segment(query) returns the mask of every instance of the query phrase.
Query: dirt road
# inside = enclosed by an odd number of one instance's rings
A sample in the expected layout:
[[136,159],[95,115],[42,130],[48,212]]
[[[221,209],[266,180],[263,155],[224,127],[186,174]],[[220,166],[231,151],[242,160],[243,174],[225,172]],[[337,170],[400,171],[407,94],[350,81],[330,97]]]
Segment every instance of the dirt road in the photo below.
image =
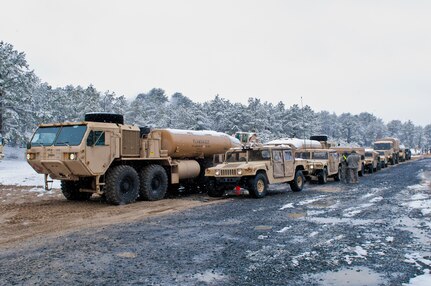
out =
[[130,205],[118,206],[108,205],[97,196],[88,202],[71,202],[66,200],[58,189],[48,192],[44,192],[40,188],[9,186],[0,186],[0,249],[18,247],[24,243],[37,243],[42,242],[47,238],[57,237],[71,232],[82,231],[86,229],[95,229],[114,224],[122,224],[145,219],[150,217],[170,214],[198,206],[210,204],[220,201],[201,195],[193,195],[175,199],[170,199],[153,202],[138,202]]
[[[195,196],[152,203],[144,202],[121,207],[107,205],[98,201],[83,203],[70,203],[59,197],[57,193],[36,197],[32,204],[20,196],[6,195],[12,191],[3,186],[2,193],[1,227],[6,227],[8,236],[2,236],[3,247],[0,251],[0,285],[108,285],[295,285],[428,285],[424,284],[409,284],[420,280],[431,281],[431,158],[401,164],[361,178],[358,185],[345,185],[330,181],[327,185],[307,184],[303,192],[293,193],[287,185],[274,186],[269,195],[263,199],[252,199],[245,197],[232,197],[215,201],[206,201],[206,196]],[[18,230],[16,238],[11,224],[16,224]],[[30,228],[36,236],[26,233]]]

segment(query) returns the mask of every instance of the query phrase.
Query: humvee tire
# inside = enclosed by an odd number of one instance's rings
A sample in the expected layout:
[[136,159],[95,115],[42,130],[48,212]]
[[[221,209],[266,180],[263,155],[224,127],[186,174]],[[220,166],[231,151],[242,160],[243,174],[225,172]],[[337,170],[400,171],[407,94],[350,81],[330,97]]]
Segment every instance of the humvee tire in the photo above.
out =
[[78,181],[61,181],[61,189],[64,196],[67,200],[74,201],[82,201],[89,200],[92,195],[92,193],[86,192],[81,192],[79,191],[80,187],[80,182]]
[[208,196],[213,197],[222,197],[224,194],[225,190],[223,189],[219,186],[217,186],[216,182],[213,180],[211,180],[208,185],[208,190],[207,192]]
[[128,204],[134,202],[137,198],[139,194],[139,177],[136,171],[133,167],[126,165],[120,165],[112,168],[106,173],[105,188],[105,192],[107,202],[113,204],[117,205],[124,204]]
[[373,165],[369,165],[368,170],[369,174],[372,174],[374,171]]
[[140,173],[140,187],[139,192],[140,198],[144,200],[153,201],[160,200],[164,198],[166,194],[168,186],[168,177],[166,171],[162,166],[158,165],[148,165],[143,168]]
[[319,174],[318,177],[318,182],[319,184],[323,184],[327,183],[327,171],[325,167]]
[[268,185],[266,177],[263,173],[259,173],[255,176],[251,178],[250,178],[248,182],[248,186],[249,192],[251,197],[258,198],[262,198],[266,195],[267,191]]
[[297,192],[302,191],[303,188],[305,183],[305,178],[301,170],[297,170],[293,181],[289,182],[291,189],[293,192]]

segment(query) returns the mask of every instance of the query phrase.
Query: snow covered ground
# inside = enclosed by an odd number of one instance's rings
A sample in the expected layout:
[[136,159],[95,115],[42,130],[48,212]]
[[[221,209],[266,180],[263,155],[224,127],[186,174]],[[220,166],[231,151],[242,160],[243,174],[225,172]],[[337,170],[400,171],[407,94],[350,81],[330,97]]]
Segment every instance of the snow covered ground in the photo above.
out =
[[[25,148],[12,148],[5,146],[5,158],[0,161],[0,185],[34,186],[43,189],[44,183],[44,176],[35,172],[31,167],[25,160]],[[54,181],[53,188],[60,188],[60,181]]]

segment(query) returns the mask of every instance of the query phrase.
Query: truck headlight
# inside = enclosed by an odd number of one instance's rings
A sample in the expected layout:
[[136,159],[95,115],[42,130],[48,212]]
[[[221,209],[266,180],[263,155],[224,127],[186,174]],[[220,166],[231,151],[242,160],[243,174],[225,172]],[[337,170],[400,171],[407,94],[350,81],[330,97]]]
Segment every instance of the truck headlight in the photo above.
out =
[[242,175],[242,170],[240,169],[238,169],[237,172],[238,175]]
[[218,176],[220,175],[220,171],[218,169],[216,172],[215,170],[215,175]]
[[66,153],[65,155],[66,159],[71,160],[77,160],[78,156],[77,157],[77,153]]
[[36,154],[34,153],[27,153],[26,158],[28,160],[34,160],[36,156]]
[[314,165],[310,165],[309,168],[312,169],[314,168]]

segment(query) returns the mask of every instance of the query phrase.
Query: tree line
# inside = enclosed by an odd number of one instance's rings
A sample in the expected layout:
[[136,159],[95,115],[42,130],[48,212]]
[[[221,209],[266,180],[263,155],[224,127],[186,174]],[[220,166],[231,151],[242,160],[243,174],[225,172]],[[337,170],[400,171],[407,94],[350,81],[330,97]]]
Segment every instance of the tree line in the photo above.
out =
[[308,138],[310,135],[325,134],[332,140],[341,143],[353,143],[362,146],[370,146],[375,139],[385,136],[398,137],[407,147],[427,150],[431,149],[431,124],[424,127],[414,125],[412,121],[393,120],[386,124],[381,119],[366,111],[359,114],[343,113],[339,115],[325,111],[316,112],[309,106],[302,107],[296,104],[288,107],[282,102],[275,104],[256,98],[249,98],[247,104],[235,103],[217,95],[212,99],[203,103],[195,102],[178,92],[168,96],[163,89],[154,88],[147,92],[141,93],[131,100],[109,91],[101,92],[91,85],[87,87],[68,85],[64,87],[53,88],[48,83],[41,81],[30,68],[23,52],[16,51],[10,43],[0,42],[0,133],[10,145],[22,145],[29,140],[37,125],[43,123],[83,120],[84,114],[89,112],[100,111],[124,114],[127,123],[153,127],[201,130],[213,130],[232,134],[238,131],[248,131],[257,132],[263,142],[274,139],[286,137]]

